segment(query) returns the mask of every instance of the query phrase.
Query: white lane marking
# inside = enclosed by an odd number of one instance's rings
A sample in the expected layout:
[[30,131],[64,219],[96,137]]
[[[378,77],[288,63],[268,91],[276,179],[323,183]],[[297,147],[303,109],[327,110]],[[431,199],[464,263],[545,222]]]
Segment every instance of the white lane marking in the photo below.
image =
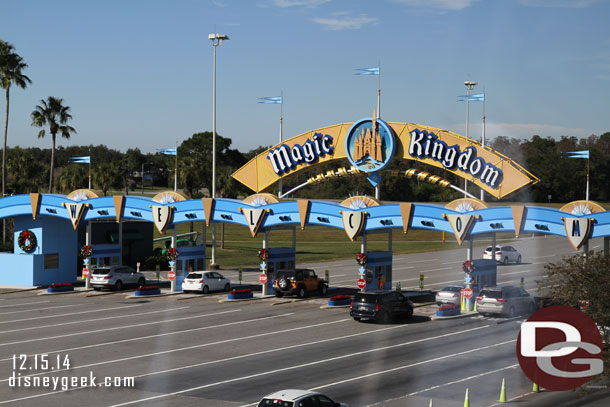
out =
[[[211,345],[212,344],[200,344],[188,347],[184,347],[135,356],[112,360],[87,364],[88,365],[80,365],[76,367],[72,367],[69,369],[60,369],[32,374],[26,376],[38,376],[47,374],[96,366],[131,360],[171,353],[178,352],[195,348],[198,348]],[[240,324],[241,323],[258,322],[264,320],[278,318],[295,314],[290,312],[289,314],[253,319],[252,320],[240,321],[213,326],[204,327],[169,333],[154,336],[159,336],[179,334],[186,332],[223,327]],[[8,381],[10,379],[2,379],[0,382]],[[222,343],[225,341],[219,341],[215,343]],[[228,340],[225,342],[229,342],[232,340]]]
[[[53,351],[39,352],[37,354],[44,353],[48,354],[63,353],[70,351],[79,350],[122,343],[133,341],[140,341],[144,339],[158,338],[159,337],[176,334],[172,332],[173,333],[165,333],[132,338],[100,343],[76,347]],[[343,320],[333,321],[325,323],[315,324],[278,331],[271,332],[244,337],[226,340],[209,344],[209,345],[234,341],[244,339],[277,334],[277,333],[290,332],[313,327],[317,327],[338,322],[348,321],[350,319],[345,319]],[[0,362],[7,361],[13,361],[12,357],[8,358],[0,359]],[[185,331],[180,331],[177,333],[182,333]],[[292,314],[284,314],[287,315],[294,315]],[[265,318],[271,318],[270,316]]]
[[185,306],[183,307],[173,308],[169,309],[154,311],[149,311],[140,313],[125,315],[117,315],[109,317],[98,318],[94,319],[74,321],[55,324],[46,325],[8,330],[2,331],[1,334],[15,332],[38,329],[49,328],[67,325],[78,324],[83,323],[94,322],[113,319],[112,320],[123,318],[127,318],[135,316],[139,316],[152,314],[165,312],[181,310],[186,309],[191,307]]
[[[316,361],[294,366],[287,367],[240,377],[217,382],[165,394],[132,401],[113,405],[109,407],[117,407],[154,400],[171,396],[182,394],[215,386],[249,379],[302,368],[321,364],[343,359],[359,356],[369,353],[382,351],[421,342],[459,334],[472,332],[476,330],[485,328],[491,325],[484,326],[456,332],[429,338],[425,338],[413,341],[368,350]],[[469,352],[486,348],[478,348]],[[498,346],[501,344],[491,345],[492,346]],[[421,361],[419,364],[425,363]],[[515,342],[515,339],[510,342]]]
[[503,272],[501,274],[502,276],[516,274],[520,274],[525,273],[533,271],[529,269],[526,270],[510,272],[507,273]]
[[101,329],[54,336],[48,337],[24,340],[14,341],[15,342],[0,343],[0,346],[5,346],[17,344],[21,344],[30,342],[43,341],[68,337],[109,331],[113,330],[126,329],[137,327],[157,324],[161,324],[190,319],[197,318],[202,318],[208,316],[213,316],[226,313],[233,312],[237,312],[241,310],[232,310],[230,311],[218,312],[213,314],[193,316],[189,317],[179,318],[173,318],[170,320],[157,321],[148,323],[132,324],[127,326],[115,327]]
[[403,267],[394,267],[393,270],[403,270],[415,268],[415,266],[407,266]]
[[[4,311],[2,315],[14,314],[18,313],[31,312],[46,310],[53,309],[69,307],[81,306],[85,306],[88,304],[74,304],[70,305],[67,305],[48,307],[33,309],[29,310],[9,311],[5,312]],[[1,323],[6,323],[10,321],[8,321],[2,321]],[[46,317],[39,317],[42,318],[47,318],[52,316],[48,316]]]
[[447,267],[443,268],[433,269],[425,270],[421,270],[420,273],[422,273],[432,271],[450,270],[453,268],[450,267]]
[[516,342],[516,339],[515,339],[495,344],[468,350],[438,357],[394,368],[381,371],[359,376],[312,388],[309,390],[317,390],[361,379],[393,372],[421,365],[446,359],[467,354]]
[[540,256],[536,257],[532,257],[532,259],[539,259],[543,258],[556,257],[557,255],[558,254],[554,254],[552,255]]
[[451,262],[447,262],[441,263],[442,265],[455,264],[461,264],[464,262],[460,261],[455,261]]
[[[66,316],[70,316],[87,313],[104,312],[110,310],[121,309],[125,309],[142,306],[144,304],[135,304],[133,305],[129,305],[125,306],[108,308],[104,309],[98,309],[83,311],[69,313],[65,314],[53,315],[37,317],[26,318],[22,319],[5,321],[0,321],[0,324],[19,322],[35,320],[40,319],[46,319]],[[81,303],[77,305],[82,305]],[[59,308],[58,306],[54,308]],[[21,312],[20,310],[16,312]]]
[[6,305],[0,306],[0,308],[15,307],[26,305],[39,304],[45,303],[49,303],[51,301],[36,301],[38,302],[34,302],[17,304]]

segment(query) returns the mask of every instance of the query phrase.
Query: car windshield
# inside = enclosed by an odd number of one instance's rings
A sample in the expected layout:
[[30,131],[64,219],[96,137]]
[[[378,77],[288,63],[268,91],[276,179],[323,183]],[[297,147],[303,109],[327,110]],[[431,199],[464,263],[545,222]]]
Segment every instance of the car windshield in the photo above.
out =
[[461,288],[462,287],[456,286],[448,286],[444,288],[440,291],[460,292]]
[[274,399],[262,399],[258,405],[258,407],[293,407],[294,403],[290,401],[285,401]]
[[92,274],[97,275],[104,275],[110,273],[111,269],[109,268],[95,268],[97,269],[93,269]]
[[502,298],[502,293],[501,291],[493,290],[482,290],[479,295],[483,297],[492,298]]
[[202,274],[200,273],[189,273],[186,278],[189,279],[200,279],[202,276]]

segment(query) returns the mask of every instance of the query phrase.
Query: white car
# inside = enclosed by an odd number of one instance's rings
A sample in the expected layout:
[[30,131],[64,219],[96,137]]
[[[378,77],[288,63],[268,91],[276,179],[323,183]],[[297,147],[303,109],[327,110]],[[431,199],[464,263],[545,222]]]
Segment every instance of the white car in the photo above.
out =
[[[506,265],[510,262],[513,262],[517,264],[521,264],[522,258],[521,253],[513,247],[509,245],[498,247],[500,246],[495,246],[495,260],[499,263]],[[483,255],[483,259],[492,259],[492,247],[490,246],[485,249]]]
[[348,404],[336,402],[326,395],[317,392],[306,390],[288,389],[269,394],[266,396],[258,403],[258,407],[349,407]]
[[142,273],[136,271],[132,268],[128,266],[116,265],[111,266],[105,266],[93,268],[91,272],[90,285],[96,290],[100,290],[103,288],[112,288],[116,290],[122,290],[124,286],[129,285],[138,286],[144,286],[146,282],[145,277]]
[[231,288],[230,280],[221,275],[220,273],[212,271],[201,271],[197,272],[190,272],[185,278],[182,283],[182,292],[197,291],[207,294],[212,291],[223,291],[228,292]]

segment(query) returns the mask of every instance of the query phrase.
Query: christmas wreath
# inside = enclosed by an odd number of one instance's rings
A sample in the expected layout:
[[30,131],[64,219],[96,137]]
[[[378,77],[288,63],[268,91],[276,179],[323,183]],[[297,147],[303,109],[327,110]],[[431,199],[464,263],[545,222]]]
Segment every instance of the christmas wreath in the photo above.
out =
[[265,261],[269,258],[269,251],[266,249],[262,249],[258,251],[258,256],[260,260],[264,262]]
[[179,255],[178,251],[174,248],[169,248],[166,253],[166,257],[168,261],[175,261]]
[[462,267],[463,271],[469,274],[473,272],[475,270],[475,266],[474,261],[464,261]]
[[367,261],[367,257],[366,254],[362,253],[359,253],[356,259],[359,265],[362,266],[366,265]]
[[23,230],[18,237],[18,244],[20,249],[25,252],[31,252],[35,248],[37,244],[37,240],[35,234],[30,230]]
[[83,258],[87,258],[91,257],[92,253],[92,247],[89,245],[85,245],[81,248],[80,253]]

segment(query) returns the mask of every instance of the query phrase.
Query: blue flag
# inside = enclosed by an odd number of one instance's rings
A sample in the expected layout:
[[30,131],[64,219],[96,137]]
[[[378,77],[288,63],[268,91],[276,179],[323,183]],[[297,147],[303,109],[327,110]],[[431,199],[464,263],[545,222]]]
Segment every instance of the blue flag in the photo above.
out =
[[457,96],[459,102],[470,101],[485,101],[485,96],[484,92],[479,94],[463,95]]
[[174,156],[177,155],[177,149],[175,148],[165,148],[163,149],[157,149],[157,152],[166,155],[170,155]]
[[78,157],[71,157],[70,160],[73,163],[90,163],[90,156],[82,156]]
[[378,75],[380,74],[380,70],[379,67],[373,67],[369,68],[360,68],[356,69],[355,75]]
[[258,104],[259,103],[272,104],[282,104],[283,102],[283,97],[281,96],[276,96],[274,97],[266,97],[258,98],[259,100]]
[[590,158],[589,154],[589,150],[584,150],[582,151],[581,151],[568,152],[562,153],[568,157],[566,158],[579,158],[588,159]]

